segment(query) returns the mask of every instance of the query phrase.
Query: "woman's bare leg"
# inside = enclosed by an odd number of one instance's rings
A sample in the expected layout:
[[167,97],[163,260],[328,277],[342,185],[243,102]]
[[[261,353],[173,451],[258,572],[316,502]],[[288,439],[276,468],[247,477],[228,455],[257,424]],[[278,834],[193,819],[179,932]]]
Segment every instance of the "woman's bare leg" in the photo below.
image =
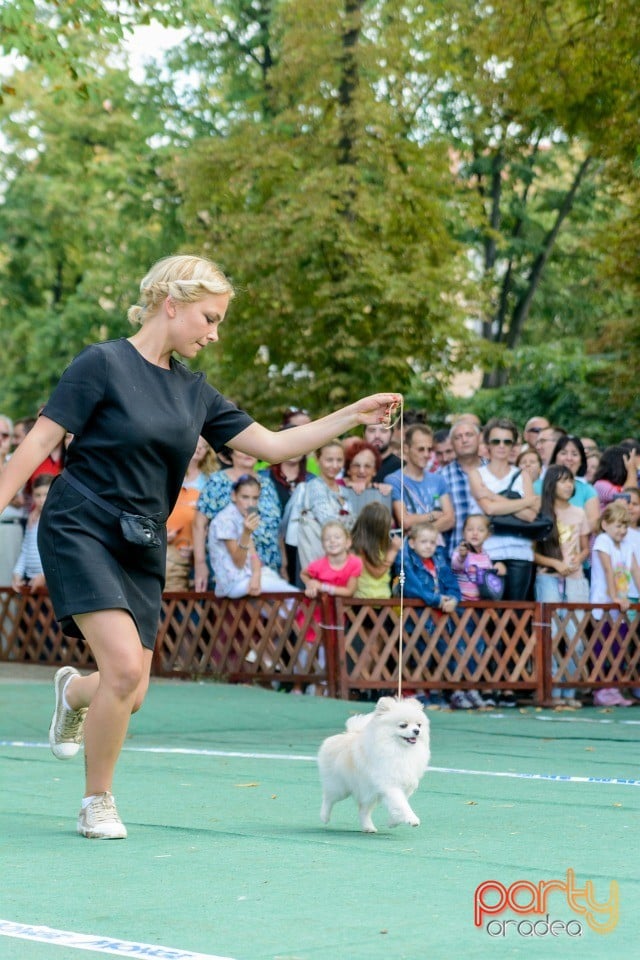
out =
[[[72,676],[65,688],[65,698],[68,704],[73,710],[77,710],[89,707],[99,685],[100,679],[99,670],[86,675]],[[134,701],[132,713],[138,712],[145,698],[149,685],[152,651],[146,651],[143,647],[143,654],[147,653],[149,657],[149,670],[143,674]]]
[[77,709],[82,706],[88,706],[85,724],[86,797],[111,792],[115,768],[127,731],[131,713],[140,706],[148,685],[153,652],[142,646],[134,621],[127,611],[114,609],[77,615],[75,619],[92,651],[99,671],[86,677],[75,677],[69,684],[66,694],[69,705]]
[[65,698],[69,706],[74,710],[86,708],[90,705],[99,684],[100,678],[99,672],[96,671],[90,674],[73,676],[68,682],[65,687]]

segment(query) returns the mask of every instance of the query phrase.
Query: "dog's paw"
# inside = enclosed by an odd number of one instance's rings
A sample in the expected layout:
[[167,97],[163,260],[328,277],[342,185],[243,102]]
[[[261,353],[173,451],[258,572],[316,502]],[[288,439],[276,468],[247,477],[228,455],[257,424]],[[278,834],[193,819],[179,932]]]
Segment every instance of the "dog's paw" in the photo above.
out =
[[378,832],[374,824],[372,823],[362,825],[362,832],[370,834],[374,834]]
[[413,827],[420,826],[421,822],[419,818],[415,814],[411,813],[410,815],[402,815],[396,818],[390,818],[388,825],[391,829],[403,824],[409,825]]

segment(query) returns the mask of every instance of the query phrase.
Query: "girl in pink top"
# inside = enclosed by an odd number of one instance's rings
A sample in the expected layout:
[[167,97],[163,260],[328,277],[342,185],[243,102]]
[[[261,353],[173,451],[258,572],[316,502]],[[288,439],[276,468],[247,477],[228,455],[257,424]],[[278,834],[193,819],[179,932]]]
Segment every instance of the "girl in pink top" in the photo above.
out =
[[[342,523],[332,520],[323,525],[321,536],[324,555],[310,563],[300,575],[305,588],[305,595],[311,599],[316,599],[322,592],[333,596],[350,597],[354,595],[363,565],[361,559],[350,552],[351,540],[349,533]],[[319,646],[317,656],[320,666],[324,669],[325,662],[324,649]],[[320,608],[316,607],[313,616],[314,622],[321,623]],[[305,639],[309,642],[315,641],[315,631],[309,630]],[[302,693],[299,684],[292,689],[292,693]],[[301,662],[306,658],[300,657]]]
[[345,527],[338,521],[330,521],[323,526],[321,538],[325,556],[311,562],[307,568],[301,572],[301,578],[305,586],[305,595],[313,599],[323,592],[331,595],[349,597],[354,595],[357,585],[357,581],[362,571],[362,560],[350,552],[351,538]]
[[478,582],[478,571],[491,569],[503,577],[506,573],[506,566],[498,560],[495,564],[484,548],[484,544],[491,532],[490,520],[485,514],[471,514],[466,518],[463,528],[463,540],[453,552],[451,562],[451,568],[456,576],[463,600],[473,601],[480,599],[480,594]]

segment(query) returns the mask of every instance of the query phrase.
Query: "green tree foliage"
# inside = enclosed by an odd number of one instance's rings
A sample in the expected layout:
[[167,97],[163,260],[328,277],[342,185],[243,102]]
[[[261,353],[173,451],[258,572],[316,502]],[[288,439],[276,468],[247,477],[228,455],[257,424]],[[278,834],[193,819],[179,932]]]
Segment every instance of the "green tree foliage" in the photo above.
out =
[[[453,373],[480,364],[489,383],[510,385],[487,394],[487,402],[528,405],[527,394],[544,396],[549,408],[590,418],[602,401],[631,415],[637,350],[637,230],[638,56],[640,9],[634,0],[528,0],[499,6],[468,0],[168,0],[152,6],[147,0],[6,0],[0,7],[0,48],[20,57],[15,76],[4,77],[2,188],[0,195],[0,297],[10,346],[1,360],[4,403],[17,412],[45,396],[62,363],[89,340],[125,331],[124,312],[149,261],[177,249],[202,250],[219,260],[240,288],[219,346],[201,356],[216,384],[251,409],[275,420],[282,405],[301,401],[319,412],[371,389],[404,388],[413,403],[444,411]],[[153,19],[186,31],[164,66],[150,67],[146,83],[135,86],[106,54],[137,24]]]
[[[474,412],[485,422],[497,413],[511,417],[521,428],[531,416],[544,415],[554,424],[578,435],[595,437],[602,447],[633,435],[640,436],[640,402],[636,391],[634,396],[628,395],[623,410],[612,400],[610,374],[613,354],[586,354],[581,342],[569,337],[564,339],[558,350],[552,350],[547,346],[521,347],[512,352],[513,367],[511,381],[506,386],[481,390],[468,402],[450,396],[446,397],[444,409],[457,412]],[[618,372],[623,369],[618,360]]]
[[[563,260],[562,242],[583,260],[573,272],[588,271],[596,253],[597,211],[609,198],[602,165],[612,152],[611,133],[637,102],[637,38],[640,21],[637,5],[625,0],[614,4],[577,0],[530,0],[498,7],[455,1],[443,7],[439,29],[452,54],[438,90],[441,105],[433,112],[437,123],[444,123],[460,153],[459,175],[477,197],[476,217],[471,217],[465,239],[477,250],[476,265],[479,290],[477,318],[484,337],[511,351],[521,343],[531,321],[544,319],[545,288],[553,261]],[[508,364],[488,372],[487,385],[505,382]],[[571,308],[568,295],[561,309]]]
[[103,66],[92,75],[93,97],[82,101],[71,93],[54,103],[47,73],[35,68],[16,74],[12,81],[16,92],[0,111],[0,132],[7,145],[1,167],[5,186],[0,209],[0,291],[4,348],[0,356],[0,406],[16,414],[29,413],[44,400],[69,359],[89,342],[127,332],[126,308],[137,297],[137,284],[149,264],[181,241],[182,236],[176,218],[175,191],[164,171],[162,152],[151,144],[162,128],[138,107],[127,72]]
[[415,122],[413,66],[414,36],[410,4],[384,3],[384,30],[379,3],[331,2],[223,4],[226,42],[218,43],[223,24],[213,24],[197,39],[199,55],[207,54],[214,76],[225,69],[228,88],[236,91],[236,110],[225,117],[226,133],[199,141],[181,160],[179,175],[190,229],[197,223],[202,248],[223,258],[242,287],[230,319],[234,349],[224,344],[216,359],[221,382],[250,405],[275,409],[301,395],[318,411],[374,389],[403,389],[418,370],[448,375],[461,360],[460,343],[469,340],[454,293],[465,281],[465,267],[451,238],[450,224],[458,215],[448,171],[446,144],[439,142],[419,143]]
[[[92,95],[91,54],[97,49],[96,38],[103,44],[112,45],[121,41],[135,22],[149,18],[141,10],[149,5],[138,0],[127,0],[123,2],[103,0],[4,0],[0,6],[0,48],[4,53],[23,57],[30,63],[43,66],[53,91],[62,99],[68,97],[72,88],[75,95],[86,98]],[[15,91],[11,81],[5,81],[1,88],[1,94],[13,96]]]

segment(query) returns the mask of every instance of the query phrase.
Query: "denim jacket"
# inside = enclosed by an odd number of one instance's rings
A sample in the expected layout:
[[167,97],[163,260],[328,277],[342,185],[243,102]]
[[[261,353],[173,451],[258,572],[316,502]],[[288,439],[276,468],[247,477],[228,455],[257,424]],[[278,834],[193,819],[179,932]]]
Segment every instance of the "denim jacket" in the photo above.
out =
[[457,602],[461,600],[461,592],[456,578],[451,569],[442,556],[442,552],[438,551],[432,558],[436,573],[435,577],[427,570],[421,559],[407,543],[403,546],[404,569],[405,575],[404,596],[422,600],[428,607],[439,608],[441,600],[443,595],[455,598]]

